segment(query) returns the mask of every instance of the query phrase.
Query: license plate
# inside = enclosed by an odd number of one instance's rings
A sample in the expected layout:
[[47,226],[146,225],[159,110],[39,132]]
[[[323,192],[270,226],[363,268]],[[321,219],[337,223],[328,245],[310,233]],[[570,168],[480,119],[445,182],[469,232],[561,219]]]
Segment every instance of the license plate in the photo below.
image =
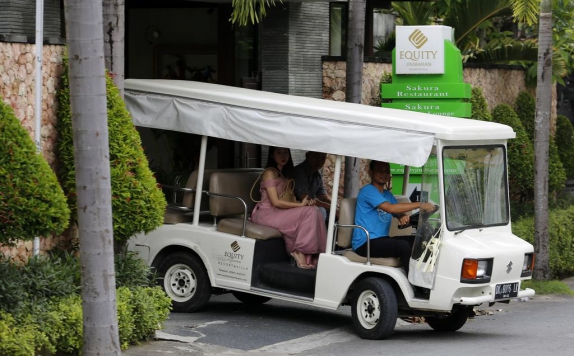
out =
[[518,295],[519,285],[518,281],[513,283],[497,284],[495,288],[495,300],[506,299],[512,298]]

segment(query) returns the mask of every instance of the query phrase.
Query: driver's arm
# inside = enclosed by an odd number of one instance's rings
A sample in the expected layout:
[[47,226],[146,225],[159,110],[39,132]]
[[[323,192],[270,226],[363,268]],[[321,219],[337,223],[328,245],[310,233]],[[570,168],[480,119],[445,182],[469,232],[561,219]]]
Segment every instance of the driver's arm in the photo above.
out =
[[415,209],[419,209],[430,212],[434,209],[434,205],[427,202],[423,203],[422,202],[400,203],[393,204],[387,201],[378,205],[377,208],[394,215],[400,215]]

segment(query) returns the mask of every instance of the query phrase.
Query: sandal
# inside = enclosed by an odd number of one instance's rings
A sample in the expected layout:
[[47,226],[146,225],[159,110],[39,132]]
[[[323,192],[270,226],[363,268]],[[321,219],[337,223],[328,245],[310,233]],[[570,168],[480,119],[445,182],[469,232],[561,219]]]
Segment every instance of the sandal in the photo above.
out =
[[297,257],[302,255],[300,254],[295,251],[290,253],[295,262],[297,267],[303,269],[311,269],[312,267],[306,263],[300,261],[301,257]]

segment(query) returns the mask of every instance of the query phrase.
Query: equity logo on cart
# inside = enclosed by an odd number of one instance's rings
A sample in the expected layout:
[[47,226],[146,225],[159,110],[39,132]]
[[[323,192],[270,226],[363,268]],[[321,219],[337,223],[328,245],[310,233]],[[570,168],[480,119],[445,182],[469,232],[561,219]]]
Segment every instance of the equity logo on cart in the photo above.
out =
[[233,252],[227,252],[229,251],[224,252],[224,255],[227,257],[232,259],[243,260],[244,255],[243,254],[235,253],[240,250],[240,247],[236,240],[234,242],[230,245]]

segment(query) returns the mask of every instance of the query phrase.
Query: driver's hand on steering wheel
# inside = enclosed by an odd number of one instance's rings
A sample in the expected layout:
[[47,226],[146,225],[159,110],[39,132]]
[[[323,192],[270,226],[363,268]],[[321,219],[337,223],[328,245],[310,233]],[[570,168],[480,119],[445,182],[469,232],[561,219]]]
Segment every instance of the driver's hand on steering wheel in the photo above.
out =
[[427,212],[433,212],[431,211],[435,210],[435,205],[432,204],[427,202],[421,202],[420,207],[421,210]]

